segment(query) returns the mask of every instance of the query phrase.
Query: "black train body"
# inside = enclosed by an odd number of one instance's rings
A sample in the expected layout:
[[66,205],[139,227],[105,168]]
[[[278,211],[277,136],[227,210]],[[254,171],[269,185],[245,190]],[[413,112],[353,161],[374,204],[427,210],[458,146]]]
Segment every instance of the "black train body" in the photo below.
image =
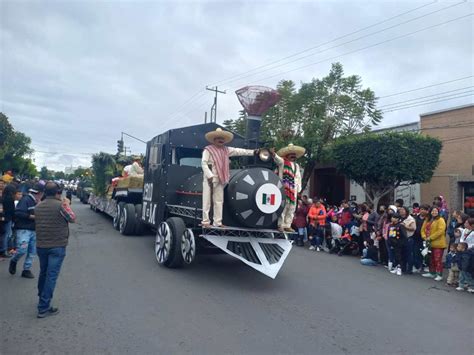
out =
[[[202,150],[209,144],[205,139],[205,134],[221,126],[214,123],[209,123],[170,130],[152,139],[147,145],[147,152],[145,162],[145,180],[142,219],[145,223],[150,224],[156,227],[170,216],[180,216],[188,226],[197,228],[202,218],[202,191],[203,175],[201,165]],[[284,192],[281,182],[272,169],[272,162],[263,162],[257,156],[248,158],[232,158],[232,166],[238,165],[243,168],[231,170],[231,178],[224,192],[224,225],[239,228],[274,229],[277,225],[277,221],[284,207]],[[237,148],[256,149],[258,143],[248,143],[244,137],[234,133],[234,140],[228,145]]]

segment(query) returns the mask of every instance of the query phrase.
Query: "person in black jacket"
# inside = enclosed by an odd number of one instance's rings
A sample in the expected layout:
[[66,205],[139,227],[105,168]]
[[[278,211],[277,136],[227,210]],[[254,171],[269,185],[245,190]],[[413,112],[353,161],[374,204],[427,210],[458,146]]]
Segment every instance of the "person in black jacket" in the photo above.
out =
[[472,263],[474,263],[474,248],[468,249],[468,244],[464,242],[458,244],[459,260],[458,258],[460,272],[459,279],[459,285],[455,290],[462,291],[466,290],[471,293],[474,293],[474,280],[472,276],[471,271]]
[[367,239],[369,240],[364,241],[365,249],[363,249],[363,253],[362,257],[360,261],[362,265],[371,266],[376,266],[378,263],[378,251],[376,247],[374,245],[374,241],[371,239]]
[[6,185],[4,189],[2,199],[4,224],[3,233],[3,240],[0,246],[0,257],[8,258],[12,256],[8,253],[9,247],[9,243],[12,236],[13,221],[15,210],[15,197],[17,190],[17,186],[15,183],[11,183]]
[[389,272],[402,276],[402,271],[401,266],[403,262],[402,258],[403,252],[407,239],[407,235],[406,231],[401,222],[401,217],[398,213],[394,213],[391,218],[391,223],[388,229],[388,234],[387,236],[388,244],[393,253],[394,257],[394,269]]
[[35,221],[34,210],[37,203],[41,200],[43,193],[43,186],[37,183],[34,187],[29,189],[29,193],[21,198],[15,210],[15,225],[17,240],[17,252],[10,262],[9,269],[10,274],[14,275],[16,272],[17,263],[24,254],[26,256],[21,276],[25,278],[35,278],[31,270],[33,258],[36,254],[36,244]]

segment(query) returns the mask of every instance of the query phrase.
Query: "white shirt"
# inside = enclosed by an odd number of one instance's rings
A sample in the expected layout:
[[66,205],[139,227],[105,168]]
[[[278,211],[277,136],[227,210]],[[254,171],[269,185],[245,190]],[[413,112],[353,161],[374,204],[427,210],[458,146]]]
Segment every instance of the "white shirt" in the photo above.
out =
[[468,244],[468,249],[474,247],[474,230],[470,230],[466,228],[467,229],[464,229],[461,235],[460,242],[463,242]]
[[[406,219],[404,219],[402,223],[405,227],[406,229],[407,237],[412,237],[414,234],[416,230],[416,222],[414,218],[410,215],[408,215]],[[408,230],[408,229],[412,229],[413,230]]]
[[337,239],[341,238],[342,234],[342,226],[336,223],[330,222],[331,230],[331,235],[333,239]]
[[[214,163],[211,153],[205,148],[203,151],[201,164],[205,178],[208,179],[212,178],[214,183],[219,181],[218,176],[217,170]],[[230,147],[228,147],[229,157],[240,156],[251,156],[254,154],[254,150],[252,150]],[[211,168],[208,167],[211,166]]]

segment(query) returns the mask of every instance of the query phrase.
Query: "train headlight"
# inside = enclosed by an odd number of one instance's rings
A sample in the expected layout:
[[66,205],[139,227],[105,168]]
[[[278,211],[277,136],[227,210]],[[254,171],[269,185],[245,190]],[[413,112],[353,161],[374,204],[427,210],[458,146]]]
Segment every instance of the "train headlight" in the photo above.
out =
[[265,149],[260,149],[259,154],[258,153],[259,158],[262,162],[266,162],[270,161],[271,157],[271,154],[269,150],[264,148]]

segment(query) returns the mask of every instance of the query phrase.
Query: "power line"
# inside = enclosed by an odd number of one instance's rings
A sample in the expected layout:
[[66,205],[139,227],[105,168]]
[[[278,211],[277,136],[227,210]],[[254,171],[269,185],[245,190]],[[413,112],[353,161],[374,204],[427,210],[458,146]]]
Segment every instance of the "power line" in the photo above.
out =
[[374,32],[361,36],[351,40],[347,41],[308,55],[303,56],[294,60],[271,67],[263,70],[254,74],[250,74],[245,76],[228,81],[225,83],[230,83],[235,82],[242,79],[250,77],[290,64],[315,55],[320,54],[333,49],[355,42],[360,40],[386,31],[406,24],[415,21],[439,12],[444,11],[450,8],[463,4],[465,2],[461,2],[436,10],[431,12],[396,24]]
[[385,113],[387,113],[401,110],[409,108],[416,107],[424,105],[429,104],[446,101],[452,100],[454,99],[466,97],[473,96],[472,94],[466,94],[468,95],[463,95],[449,98],[433,101],[428,101],[419,103],[412,105],[402,106],[397,108],[385,110],[381,110]]
[[379,99],[381,99],[399,95],[412,92],[417,91],[428,88],[438,86],[463,80],[474,77],[471,75],[469,76],[463,77],[456,79],[452,80],[429,85],[422,87],[417,88],[404,91],[391,94],[383,96],[380,96]]
[[[474,13],[469,13],[469,14],[458,17],[439,23],[414,31],[379,42],[357,49],[353,50],[319,61],[307,64],[303,66],[297,67],[293,69],[266,77],[258,79],[256,82],[259,83],[269,79],[287,74],[291,72],[303,69],[312,66],[344,56],[365,50],[393,41],[434,28],[441,26],[472,16]],[[239,86],[235,86],[235,88]]]
[[[397,102],[380,106],[377,108],[379,109],[392,106],[396,106],[398,105],[408,103],[406,102],[416,101],[427,98],[446,94],[464,90],[474,88],[474,86],[470,86],[462,88],[461,88],[443,92],[438,93],[407,100]],[[457,93],[455,94],[450,94],[452,95],[456,95],[461,93]],[[465,92],[462,93],[465,93],[473,90],[469,90]]]
[[254,68],[242,73],[238,74],[232,76],[214,83],[213,85],[220,84],[255,71],[280,62],[318,48],[331,43],[350,36],[364,31],[368,29],[390,21],[394,19],[402,16],[416,11],[420,9],[432,5],[438,1],[435,1],[430,3],[423,5],[407,11],[391,17],[382,21],[376,23],[362,28],[358,30],[348,33],[317,45],[300,51],[295,53],[263,65]]

